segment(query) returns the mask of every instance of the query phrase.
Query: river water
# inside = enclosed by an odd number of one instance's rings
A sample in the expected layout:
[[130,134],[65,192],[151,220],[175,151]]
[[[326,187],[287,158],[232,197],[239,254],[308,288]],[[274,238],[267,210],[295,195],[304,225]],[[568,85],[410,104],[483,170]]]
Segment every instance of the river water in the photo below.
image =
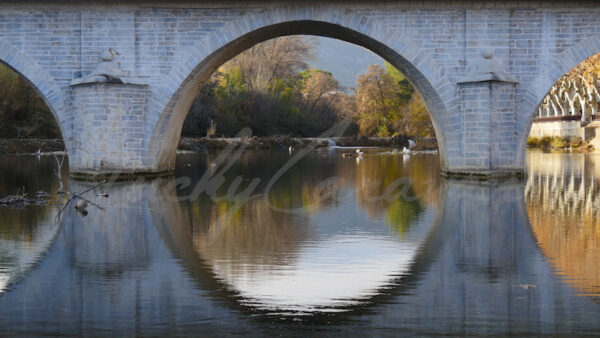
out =
[[[264,152],[179,154],[175,177],[106,184],[84,195],[100,207],[88,206],[87,216],[70,207],[59,212],[59,197],[52,197],[49,205],[16,209],[0,208],[0,334],[121,335],[343,335],[510,334],[596,334],[600,326],[600,155],[527,153],[528,173],[526,180],[490,184],[442,179],[437,155],[391,155],[380,149],[367,149],[360,158],[342,155],[354,150],[328,149]],[[4,156],[0,158],[0,197],[25,190],[31,197],[38,191],[55,192],[59,187],[56,160],[50,156]],[[65,180],[67,189],[82,192],[92,184]]]

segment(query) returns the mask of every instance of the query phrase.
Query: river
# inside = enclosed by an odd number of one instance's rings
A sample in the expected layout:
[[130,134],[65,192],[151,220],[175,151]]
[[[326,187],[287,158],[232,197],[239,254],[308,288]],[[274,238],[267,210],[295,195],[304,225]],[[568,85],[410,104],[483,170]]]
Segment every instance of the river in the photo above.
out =
[[[48,205],[18,209],[0,208],[0,335],[25,334],[87,335],[92,334],[137,335],[350,335],[444,334],[467,335],[498,334],[591,334],[600,330],[600,155],[528,152],[526,181],[479,183],[441,178],[438,155],[391,155],[384,149],[370,148],[360,157],[343,155],[354,150],[323,147],[312,151],[246,151],[242,153],[179,153],[175,177],[105,184],[84,195],[93,203],[85,216],[71,207],[61,211],[55,196]],[[51,156],[1,156],[0,161],[0,197],[24,190],[32,197],[37,191],[55,192],[59,187],[56,159]],[[92,184],[68,180],[68,169],[61,169],[67,189],[82,192]]]

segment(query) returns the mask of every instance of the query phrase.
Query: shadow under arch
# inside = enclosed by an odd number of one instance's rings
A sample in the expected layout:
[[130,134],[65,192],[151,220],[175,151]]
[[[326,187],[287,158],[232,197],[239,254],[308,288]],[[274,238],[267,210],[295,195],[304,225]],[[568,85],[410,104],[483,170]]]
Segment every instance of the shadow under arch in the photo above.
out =
[[[156,228],[165,246],[179,262],[194,282],[202,289],[210,292],[212,297],[228,307],[249,315],[260,315],[251,317],[258,321],[272,322],[272,310],[260,309],[242,302],[243,298],[226,283],[218,278],[211,265],[205,260],[194,246],[189,226],[189,219],[186,219],[181,207],[178,202],[164,203],[164,199],[154,196],[147,201]],[[444,222],[444,217],[446,212],[445,203],[448,197],[447,185],[443,183],[439,191],[441,199],[432,225],[427,235],[417,249],[406,271],[390,280],[387,287],[376,290],[375,295],[362,299],[360,303],[340,308],[341,312],[325,312],[317,311],[307,316],[303,316],[303,323],[320,324],[330,323],[334,320],[338,322],[348,320],[374,310],[378,306],[389,302],[415,286],[434,263],[446,240],[453,230],[451,222]]]
[[600,53],[600,35],[580,41],[566,50],[555,59],[551,64],[544,67],[544,71],[539,74],[524,91],[522,97],[517,107],[517,127],[517,132],[522,133],[516,135],[519,141],[517,149],[517,161],[523,164],[525,163],[525,154],[527,141],[536,113],[536,109],[542,102],[553,86],[560,78],[585,60],[596,54]]
[[146,147],[147,157],[158,159],[157,164],[161,169],[172,169],[174,165],[175,151],[185,118],[194,99],[202,84],[206,82],[216,69],[230,59],[258,43],[277,37],[289,35],[315,35],[338,39],[361,46],[377,54],[400,70],[412,84],[423,99],[432,121],[439,145],[442,171],[447,169],[447,140],[449,135],[454,141],[451,114],[459,106],[455,92],[455,85],[449,81],[444,70],[433,58],[430,54],[405,37],[399,36],[392,31],[362,15],[350,11],[318,7],[302,8],[290,7],[272,9],[249,14],[228,24],[199,41],[195,45],[180,52],[168,75],[153,91],[153,97],[150,101],[146,123],[155,127]]
[[38,94],[49,108],[58,126],[68,154],[72,153],[69,141],[71,134],[68,126],[72,121],[71,111],[65,93],[59,86],[51,75],[34,60],[4,39],[0,38],[0,62],[6,65],[27,81]]

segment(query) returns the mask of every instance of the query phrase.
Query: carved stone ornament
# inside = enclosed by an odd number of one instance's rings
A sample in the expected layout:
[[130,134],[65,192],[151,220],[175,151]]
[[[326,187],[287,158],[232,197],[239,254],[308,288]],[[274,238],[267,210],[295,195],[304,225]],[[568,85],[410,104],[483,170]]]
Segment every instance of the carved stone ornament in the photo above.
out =
[[70,84],[72,86],[81,84],[98,83],[125,84],[148,85],[146,80],[135,77],[130,77],[128,72],[121,70],[119,63],[114,61],[114,57],[119,54],[109,48],[100,54],[101,60],[96,69],[86,76],[72,80]]
[[491,48],[486,48],[481,51],[481,58],[471,61],[470,70],[459,82],[460,83],[493,81],[500,82],[516,82],[504,70],[500,60],[493,57],[493,52]]

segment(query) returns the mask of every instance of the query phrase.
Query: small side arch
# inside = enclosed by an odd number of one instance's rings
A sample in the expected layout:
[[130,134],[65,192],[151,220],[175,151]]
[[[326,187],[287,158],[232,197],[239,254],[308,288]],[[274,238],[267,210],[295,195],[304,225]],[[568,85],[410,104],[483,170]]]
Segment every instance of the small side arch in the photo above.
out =
[[157,169],[168,170],[173,168],[176,148],[184,121],[195,96],[202,84],[206,82],[215,70],[224,63],[238,54],[260,42],[277,37],[296,34],[324,36],[338,39],[362,46],[381,56],[405,74],[422,97],[430,114],[439,144],[442,169],[446,169],[447,157],[447,136],[457,130],[457,126],[452,126],[458,105],[456,94],[456,86],[447,78],[445,69],[438,64],[431,55],[418,46],[411,40],[394,32],[362,15],[335,7],[307,6],[300,7],[290,6],[248,14],[225,25],[179,53],[169,73],[163,81],[154,88],[145,122],[153,130],[147,141],[145,158],[155,163]]

